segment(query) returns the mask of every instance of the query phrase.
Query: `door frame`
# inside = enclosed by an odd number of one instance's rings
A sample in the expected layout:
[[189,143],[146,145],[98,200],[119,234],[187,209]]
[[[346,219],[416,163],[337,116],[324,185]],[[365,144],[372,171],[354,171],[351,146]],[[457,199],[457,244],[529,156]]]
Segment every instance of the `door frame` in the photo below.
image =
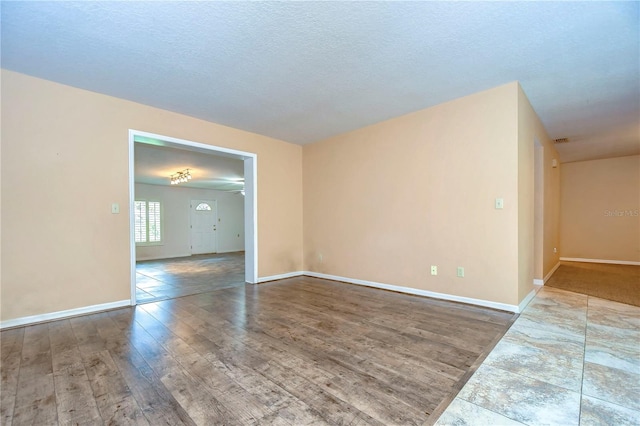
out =
[[214,209],[214,222],[216,229],[214,253],[218,253],[218,237],[217,232],[219,224],[218,219],[218,204],[216,199],[206,200],[208,199],[197,199],[199,200],[189,199],[189,223],[190,227],[189,230],[190,239],[191,255],[193,255],[193,227],[193,201],[204,201],[212,204]]
[[135,187],[135,143],[141,143],[174,148],[207,154],[214,154],[243,160],[244,164],[245,197],[244,208],[245,258],[245,281],[254,284],[258,283],[258,256],[257,201],[257,154],[167,136],[129,129],[129,174],[128,179],[129,183],[130,257],[130,282],[131,292],[130,301],[131,305],[136,305],[136,247],[132,230],[135,222],[134,215]]

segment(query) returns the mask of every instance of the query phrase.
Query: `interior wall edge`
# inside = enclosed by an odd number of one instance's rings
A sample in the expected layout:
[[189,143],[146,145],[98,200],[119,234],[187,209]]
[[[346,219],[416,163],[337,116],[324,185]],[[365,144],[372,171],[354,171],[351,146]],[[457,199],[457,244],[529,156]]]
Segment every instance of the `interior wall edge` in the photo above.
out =
[[568,261],[588,263],[597,263],[610,264],[629,265],[633,265],[640,266],[640,261],[615,260],[605,259],[598,259],[578,258],[564,257],[560,257],[560,261]]
[[[543,283],[542,284],[546,283],[560,266],[561,264],[559,260],[554,267],[547,273],[543,279]],[[562,260],[562,258],[559,259]]]
[[295,271],[291,272],[263,277],[258,277],[258,283],[262,283],[267,282],[280,280],[290,278],[296,277],[304,275],[304,271]]
[[518,311],[515,313],[520,313],[524,311],[524,310],[532,299],[533,299],[539,290],[540,289],[534,287],[525,297],[519,304],[518,307]]

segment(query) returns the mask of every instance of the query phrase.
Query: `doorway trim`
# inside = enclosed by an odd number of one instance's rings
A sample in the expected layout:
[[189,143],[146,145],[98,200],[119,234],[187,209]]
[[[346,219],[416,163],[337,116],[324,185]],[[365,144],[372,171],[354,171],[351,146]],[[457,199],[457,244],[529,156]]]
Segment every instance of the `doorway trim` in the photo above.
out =
[[161,135],[129,129],[129,178],[129,212],[130,230],[129,234],[130,246],[130,282],[131,292],[130,301],[131,305],[136,305],[136,247],[132,230],[135,222],[134,213],[135,189],[135,143],[141,143],[175,148],[208,154],[215,154],[243,160],[244,164],[245,193],[244,214],[245,254],[245,281],[253,284],[258,283],[258,246],[257,215],[257,154]]

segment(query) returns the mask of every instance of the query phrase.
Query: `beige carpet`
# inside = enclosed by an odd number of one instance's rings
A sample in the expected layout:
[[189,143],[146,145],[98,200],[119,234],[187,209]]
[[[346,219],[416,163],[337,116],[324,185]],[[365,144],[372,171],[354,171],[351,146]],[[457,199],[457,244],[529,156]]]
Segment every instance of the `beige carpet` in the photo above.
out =
[[561,262],[561,265],[545,284],[547,286],[615,301],[640,307],[640,266],[573,262]]

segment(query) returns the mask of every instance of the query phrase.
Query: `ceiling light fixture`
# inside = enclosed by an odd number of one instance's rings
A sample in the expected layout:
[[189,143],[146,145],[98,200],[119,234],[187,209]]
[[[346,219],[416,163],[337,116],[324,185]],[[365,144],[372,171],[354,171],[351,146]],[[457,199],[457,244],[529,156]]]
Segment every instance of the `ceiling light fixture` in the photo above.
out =
[[189,169],[184,169],[186,170],[180,171],[170,176],[170,179],[171,185],[176,185],[181,183],[185,183],[192,179],[192,176]]

